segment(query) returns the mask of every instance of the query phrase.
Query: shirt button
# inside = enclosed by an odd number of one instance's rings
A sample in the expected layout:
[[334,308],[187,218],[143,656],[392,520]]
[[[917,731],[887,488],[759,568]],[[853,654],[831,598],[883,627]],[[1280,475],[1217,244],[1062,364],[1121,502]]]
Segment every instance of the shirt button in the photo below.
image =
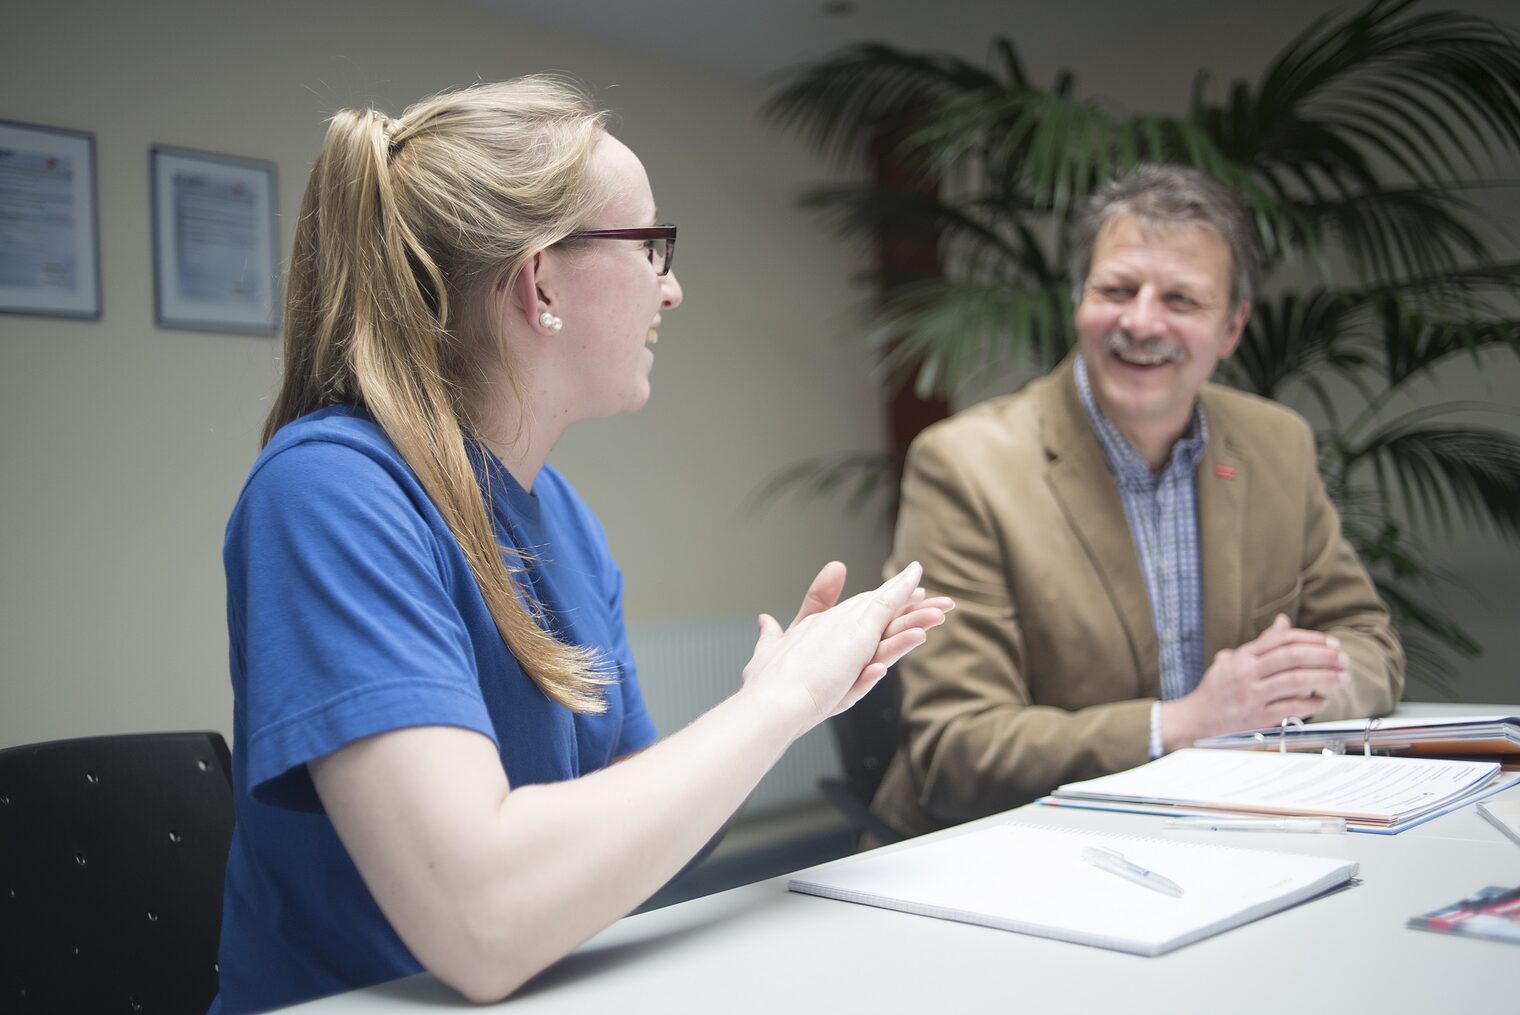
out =
[[1175,639],[1174,633],[1171,630],[1163,631],[1162,638],[1163,643],[1170,645]]
[[1160,573],[1164,575],[1169,573],[1170,569],[1170,564],[1165,558],[1158,562],[1158,569]]

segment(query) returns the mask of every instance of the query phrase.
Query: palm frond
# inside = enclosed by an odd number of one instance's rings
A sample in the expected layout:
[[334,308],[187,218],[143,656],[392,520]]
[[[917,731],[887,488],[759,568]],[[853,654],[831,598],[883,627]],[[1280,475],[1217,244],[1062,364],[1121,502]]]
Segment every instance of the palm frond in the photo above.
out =
[[1452,532],[1454,519],[1489,528],[1510,539],[1520,541],[1520,438],[1500,430],[1473,425],[1433,424],[1401,417],[1383,425],[1362,444],[1346,450],[1345,470],[1364,463],[1372,469],[1378,487],[1390,501],[1395,490],[1408,518],[1416,519],[1438,531]]
[[1428,580],[1427,568],[1420,548],[1411,545],[1407,535],[1400,525],[1385,518],[1363,513],[1369,524],[1363,525],[1349,514],[1343,514],[1343,533],[1357,552],[1360,559],[1373,572],[1390,575],[1402,583],[1417,584]]
[[[1208,102],[1203,74],[1195,82],[1190,115],[1228,160],[1251,168],[1266,190],[1286,207],[1302,207],[1309,229],[1294,238],[1296,245],[1317,248],[1323,227],[1337,228],[1356,262],[1381,277],[1452,267],[1468,256],[1485,256],[1478,237],[1446,203],[1464,169],[1483,172],[1499,154],[1520,152],[1520,45],[1514,32],[1484,18],[1454,11],[1415,13],[1412,0],[1379,0],[1355,12],[1317,20],[1265,71],[1255,88],[1237,81],[1222,104]],[[1387,166],[1404,181],[1393,186],[1376,167]]]
[[889,521],[896,508],[896,492],[902,475],[903,457],[889,452],[846,452],[815,457],[797,463],[768,478],[750,497],[750,511],[758,511],[789,495],[811,500],[842,494],[846,495],[846,510],[857,515],[873,501],[880,501],[882,521]]
[[1376,322],[1375,333],[1385,386],[1391,392],[1402,388],[1415,378],[1430,375],[1433,370],[1456,355],[1463,354],[1476,358],[1482,350],[1492,347],[1506,347],[1520,355],[1520,321],[1463,319],[1453,320],[1432,319],[1421,309],[1410,309],[1408,296],[1396,289],[1369,293],[1366,306]]
[[923,108],[965,91],[998,86],[1000,81],[984,69],[952,55],[910,53],[878,43],[848,47],[817,63],[795,70],[762,107],[761,116],[802,136],[818,153],[843,164],[860,155],[880,130],[896,130]]
[[1488,245],[1472,226],[1478,212],[1452,189],[1405,186],[1381,188],[1337,201],[1300,204],[1303,216],[1314,223],[1317,231],[1338,238],[1357,275],[1375,282],[1388,282],[1411,275],[1431,277],[1459,272],[1462,266],[1492,259]]
[[1279,237],[1304,230],[1304,224],[1286,221],[1298,212],[1284,205],[1221,151],[1207,132],[1187,118],[1166,116],[1124,116],[1101,103],[1074,96],[1075,81],[1068,79],[1061,90],[991,87],[966,91],[943,99],[919,119],[919,127],[904,138],[904,149],[931,171],[945,171],[968,160],[974,161],[987,179],[996,181],[1000,194],[1017,194],[1057,219],[1064,220],[1096,186],[1142,161],[1184,162],[1225,181],[1246,197],[1270,246],[1276,250]]
[[1406,668],[1411,676],[1448,697],[1456,697],[1455,690],[1459,685],[1460,670],[1453,660],[1453,655],[1469,661],[1482,655],[1482,647],[1463,626],[1453,618],[1410,592],[1406,583],[1375,578],[1374,583],[1378,593],[1388,607],[1391,620],[1398,633],[1406,658]]
[[952,283],[936,280],[896,288],[873,324],[867,340],[882,350],[880,369],[889,385],[897,386],[911,376],[919,397],[951,394],[963,384],[985,373],[990,367],[1025,360],[1049,367],[1060,360],[1073,343],[1070,294],[1066,284],[1034,285]]
[[1305,377],[1323,366],[1356,385],[1361,371],[1368,365],[1368,358],[1347,334],[1355,324],[1356,303],[1344,294],[1325,288],[1316,288],[1305,293],[1285,292],[1255,304],[1238,349],[1222,366],[1222,376],[1233,385],[1268,398],[1278,398],[1288,382]]
[[816,213],[838,236],[879,238],[888,233],[899,233],[906,230],[925,234],[940,247],[957,254],[959,269],[974,275],[984,263],[1015,264],[1040,276],[1049,270],[1037,240],[1026,230],[1006,227],[995,215],[978,214],[980,210],[971,202],[951,203],[919,190],[908,191],[867,184],[816,187],[802,195],[801,206]]
[[1469,322],[1488,321],[1495,324],[1511,320],[1515,298],[1520,295],[1520,261],[1503,262],[1487,260],[1455,270],[1413,275],[1364,287],[1359,297],[1370,305],[1390,306],[1402,312],[1414,313],[1434,321]]
[[1278,150],[1272,123],[1320,122],[1354,138],[1399,166],[1416,182],[1431,184],[1451,175],[1436,168],[1460,163],[1481,170],[1495,140],[1514,151],[1520,146],[1520,48],[1512,31],[1486,18],[1456,11],[1414,12],[1414,0],[1381,0],[1338,18],[1322,18],[1296,39],[1264,73],[1258,84],[1250,122],[1234,138],[1256,143],[1228,148],[1233,158],[1273,160]]
[[[1416,543],[1406,530],[1385,517],[1372,520],[1366,527],[1352,521],[1344,526],[1345,535],[1371,573],[1376,589],[1387,607],[1404,649],[1409,677],[1430,689],[1451,697],[1460,673],[1453,663],[1454,656],[1469,660],[1482,654],[1481,646],[1461,624],[1437,605],[1439,590],[1445,586],[1467,584],[1454,576],[1431,568],[1426,562],[1428,552]],[[1353,501],[1368,502],[1366,497],[1353,497]]]

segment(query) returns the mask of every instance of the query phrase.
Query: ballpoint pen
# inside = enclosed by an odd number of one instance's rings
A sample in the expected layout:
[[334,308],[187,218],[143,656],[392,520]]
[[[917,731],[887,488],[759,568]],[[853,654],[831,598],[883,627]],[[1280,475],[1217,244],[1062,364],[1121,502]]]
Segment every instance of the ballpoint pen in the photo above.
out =
[[1337,817],[1284,817],[1280,818],[1224,817],[1202,817],[1170,817],[1164,824],[1164,828],[1215,831],[1250,831],[1308,833],[1344,833],[1347,827],[1345,819]]
[[1083,861],[1102,870],[1109,872],[1168,896],[1181,897],[1183,890],[1177,883],[1157,873],[1132,862],[1116,851],[1100,847],[1086,847],[1082,854]]

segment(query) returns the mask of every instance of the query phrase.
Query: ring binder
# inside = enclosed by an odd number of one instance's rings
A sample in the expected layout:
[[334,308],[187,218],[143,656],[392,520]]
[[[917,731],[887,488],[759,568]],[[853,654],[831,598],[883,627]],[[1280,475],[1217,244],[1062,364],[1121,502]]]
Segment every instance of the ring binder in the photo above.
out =
[[1052,804],[1172,815],[1295,817],[1345,817],[1348,830],[1395,833],[1452,808],[1520,783],[1520,772],[1502,773],[1499,762],[1421,758],[1332,756],[1293,751],[1272,759],[1270,753],[1247,751],[1233,755],[1204,749],[1183,749],[1131,770],[1058,787],[1049,799]]
[[1278,747],[1279,753],[1285,754],[1288,753],[1287,742],[1287,730],[1290,725],[1301,727],[1305,726],[1303,720],[1294,716],[1288,716],[1283,718],[1279,725],[1279,736]]
[[1365,757],[1371,757],[1371,734],[1380,727],[1382,723],[1382,719],[1378,717],[1368,719],[1363,732],[1363,753]]
[[1520,716],[1490,715],[1446,717],[1389,717],[1304,723],[1296,719],[1285,719],[1275,726],[1198,739],[1194,746],[1210,748],[1239,748],[1282,753],[1305,752],[1321,753],[1325,748],[1340,755],[1369,757],[1410,755],[1423,756],[1495,757],[1520,755]]

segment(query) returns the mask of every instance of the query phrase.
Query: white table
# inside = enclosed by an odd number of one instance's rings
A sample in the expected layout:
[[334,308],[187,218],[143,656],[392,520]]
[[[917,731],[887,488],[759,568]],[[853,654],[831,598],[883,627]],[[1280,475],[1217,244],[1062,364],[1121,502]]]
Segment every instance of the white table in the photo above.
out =
[[[897,1012],[931,1015],[975,1011],[1151,1013],[1263,1011],[1414,1012],[1513,1011],[1520,993],[1520,946],[1405,929],[1405,921],[1490,885],[1520,885],[1520,849],[1468,807],[1398,835],[1162,832],[1160,817],[1030,806],[982,822],[1011,820],[1073,828],[1164,835],[1349,858],[1361,862],[1360,884],[1153,959],[791,893],[781,877],[621,920],[536,979],[501,1007],[513,1013],[716,1013]],[[303,1015],[459,1010],[461,998],[426,974],[289,1008]],[[1506,712],[1490,705],[1426,709],[1421,714]]]

